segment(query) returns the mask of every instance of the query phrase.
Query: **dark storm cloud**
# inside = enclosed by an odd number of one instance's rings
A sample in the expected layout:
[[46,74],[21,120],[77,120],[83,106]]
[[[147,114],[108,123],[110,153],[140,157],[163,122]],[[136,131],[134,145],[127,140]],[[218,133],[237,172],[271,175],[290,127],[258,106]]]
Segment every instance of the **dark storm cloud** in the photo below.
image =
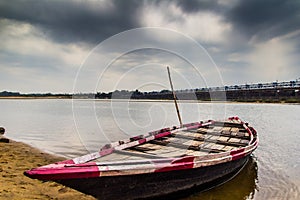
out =
[[[140,9],[148,4],[154,4],[159,7],[162,2],[174,3],[187,13],[192,13],[205,10],[214,12],[218,14],[224,14],[225,20],[234,25],[234,28],[249,38],[254,35],[261,39],[267,39],[299,29],[300,29],[300,2],[293,0],[259,0],[233,1],[229,7],[221,4],[217,1],[201,0],[189,0],[165,1],[115,0],[105,2],[101,1],[69,1],[65,0],[57,1],[46,1],[32,0],[22,1],[11,0],[9,1],[0,1],[0,19],[9,19],[29,23],[41,29],[46,35],[59,42],[80,42],[97,43],[117,33],[133,28],[140,27],[138,14]],[[100,10],[96,8],[106,3],[111,4],[113,10]]]
[[112,35],[128,29],[136,27],[136,18],[135,13],[138,9],[140,5],[140,1],[124,1],[120,0],[107,2],[114,8],[111,10],[102,10],[97,9],[97,6],[102,6],[104,2],[86,1],[50,1],[29,0],[25,1],[2,1],[0,4],[0,19],[7,19],[29,23],[42,29],[45,34],[49,36],[54,40],[60,42],[87,42],[91,43],[98,42]]
[[177,3],[177,5],[181,7],[185,12],[196,12],[200,10],[219,10],[219,3],[218,5],[217,1],[205,0],[178,0]]
[[229,11],[227,16],[229,21],[233,23],[237,29],[250,38],[255,35],[259,40],[264,40],[279,36],[300,29],[300,1],[290,0],[247,0],[245,1],[239,1],[237,5],[233,9]]
[[[69,0],[53,1],[29,0],[25,1],[11,0],[0,2],[0,19],[8,19],[28,23],[42,30],[45,35],[57,42],[65,42],[69,43],[78,42],[85,42],[95,44],[113,35],[129,29],[140,27],[139,21],[141,16],[139,14],[140,8],[144,7],[149,4],[155,5],[159,7],[162,3],[172,3],[182,8],[183,11],[188,13],[208,9],[216,9],[217,7],[216,1],[199,1],[195,0],[185,1],[181,0],[175,1],[157,1],[125,0],[95,1],[67,1]],[[109,4],[107,10],[99,9],[97,6],[101,7],[105,4]],[[113,9],[109,10],[110,6]]]

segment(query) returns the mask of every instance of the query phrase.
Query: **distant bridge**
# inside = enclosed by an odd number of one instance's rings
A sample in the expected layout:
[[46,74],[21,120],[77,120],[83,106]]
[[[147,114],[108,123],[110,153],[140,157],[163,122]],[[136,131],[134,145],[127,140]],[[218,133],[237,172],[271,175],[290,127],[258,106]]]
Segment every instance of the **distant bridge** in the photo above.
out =
[[[298,80],[292,81],[281,82],[263,83],[249,84],[229,86],[220,87],[202,88],[193,89],[177,90],[176,93],[177,98],[181,100],[185,100],[222,101],[239,101],[278,102],[285,102],[300,103],[300,80],[296,79]],[[131,96],[131,98],[143,99],[172,99],[171,91],[165,90],[159,92],[153,92],[136,95]]]
[[[294,81],[265,83],[249,84],[229,86],[219,87],[203,88],[179,90],[176,91],[176,95],[179,100],[191,100],[214,101],[233,101],[268,102],[283,102],[300,103],[300,83],[299,79]],[[103,98],[128,99],[167,99],[172,100],[173,98],[172,92],[169,90],[155,91],[150,92],[130,91],[121,90],[123,91],[117,91],[106,94],[107,93],[97,93],[95,98]]]
[[183,92],[185,93],[188,92],[207,91],[227,91],[244,90],[267,89],[271,89],[290,88],[296,88],[300,87],[300,78],[292,81],[279,82],[263,83],[248,84],[236,85],[220,87],[201,88],[193,89],[179,90],[175,91],[180,93]]

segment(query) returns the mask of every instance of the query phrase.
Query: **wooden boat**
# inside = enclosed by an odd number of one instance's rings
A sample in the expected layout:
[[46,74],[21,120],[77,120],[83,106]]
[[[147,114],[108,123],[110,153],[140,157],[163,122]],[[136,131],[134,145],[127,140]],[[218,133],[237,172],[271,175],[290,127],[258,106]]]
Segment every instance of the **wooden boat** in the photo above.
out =
[[196,186],[205,187],[230,177],[237,173],[246,163],[250,155],[256,148],[258,144],[258,138],[255,130],[242,121],[237,117],[232,117],[222,121],[215,121],[211,120],[204,122],[197,122],[166,128],[135,137],[105,145],[100,151],[72,159],[32,169],[24,172],[25,176],[42,180],[51,180],[56,181],[85,193],[90,194],[100,199],[133,199],[146,198],[164,195],[192,188]]

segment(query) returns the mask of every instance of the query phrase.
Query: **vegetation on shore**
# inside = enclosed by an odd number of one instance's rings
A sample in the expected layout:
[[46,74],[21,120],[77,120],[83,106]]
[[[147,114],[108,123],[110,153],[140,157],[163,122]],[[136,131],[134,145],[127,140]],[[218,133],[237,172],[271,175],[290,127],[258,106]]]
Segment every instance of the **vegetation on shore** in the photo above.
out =
[[[194,90],[196,91],[185,90],[177,91],[177,98],[180,100],[188,100],[211,101],[220,101],[243,102],[272,103],[300,103],[300,88],[283,88],[279,89],[270,89],[248,90],[220,91],[212,91]],[[11,98],[16,99],[20,98],[33,99],[39,98],[54,99],[119,99],[132,99],[155,100],[172,100],[173,98],[171,91],[167,90],[149,92],[131,91],[124,90],[120,91],[116,90],[117,91],[106,93],[102,92],[94,93],[65,94],[54,94],[50,93],[38,94],[23,94],[16,92],[9,92],[5,91],[0,93],[0,98]]]

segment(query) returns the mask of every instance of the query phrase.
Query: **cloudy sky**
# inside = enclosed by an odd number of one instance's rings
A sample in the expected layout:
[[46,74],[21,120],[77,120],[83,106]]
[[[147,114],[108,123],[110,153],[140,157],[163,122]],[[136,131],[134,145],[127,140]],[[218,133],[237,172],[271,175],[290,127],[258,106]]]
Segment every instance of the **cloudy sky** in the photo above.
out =
[[33,0],[19,1],[0,1],[0,91],[18,91],[24,93],[38,92],[69,93],[74,92],[112,91],[116,89],[141,90],[148,91],[167,88],[167,77],[165,66],[170,64],[176,89],[194,88],[251,83],[294,80],[300,76],[300,2],[293,0],[198,0],[149,1],[133,0],[92,0],[88,1],[72,0],[48,1]]

